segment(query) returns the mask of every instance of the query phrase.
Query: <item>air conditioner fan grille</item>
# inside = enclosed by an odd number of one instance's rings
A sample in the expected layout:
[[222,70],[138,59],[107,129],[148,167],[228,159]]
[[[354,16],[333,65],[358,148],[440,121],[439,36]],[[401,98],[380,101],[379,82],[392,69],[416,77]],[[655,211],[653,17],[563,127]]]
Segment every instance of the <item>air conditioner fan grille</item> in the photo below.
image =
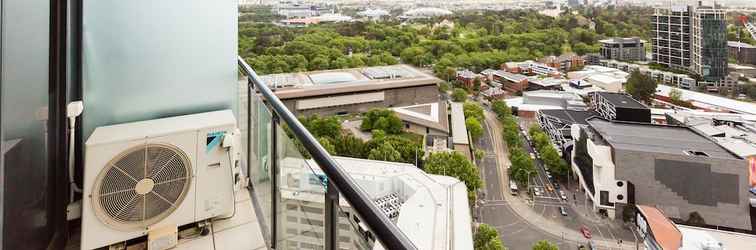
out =
[[147,227],[165,218],[179,206],[188,191],[192,172],[189,160],[181,150],[173,146],[162,144],[147,144],[131,148],[113,159],[105,166],[95,182],[95,188],[92,195],[96,213],[101,220],[111,227],[122,230],[128,230]]

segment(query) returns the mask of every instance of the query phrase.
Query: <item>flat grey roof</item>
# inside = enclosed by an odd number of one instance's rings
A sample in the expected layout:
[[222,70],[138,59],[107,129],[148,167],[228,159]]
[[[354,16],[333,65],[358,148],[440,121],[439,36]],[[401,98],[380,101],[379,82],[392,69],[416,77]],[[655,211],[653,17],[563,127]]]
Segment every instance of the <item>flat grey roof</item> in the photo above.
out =
[[621,122],[612,122],[599,118],[590,118],[587,122],[604,140],[614,148],[618,149],[649,152],[654,152],[679,155],[690,155],[685,151],[698,151],[706,153],[709,157],[733,159],[740,159],[716,143],[698,134],[686,127],[658,125],[641,123]]
[[275,94],[281,99],[293,99],[342,94],[349,94],[357,92],[376,91],[391,89],[430,85],[434,85],[442,81],[438,78],[408,65],[402,64],[394,65],[320,71],[264,75],[259,78],[270,87],[275,88]]
[[623,108],[642,109],[649,109],[645,105],[634,99],[629,95],[621,93],[607,92],[597,92],[598,94],[605,98],[611,103],[617,107]]
[[545,115],[552,116],[556,118],[561,120],[564,124],[578,124],[587,125],[587,119],[594,116],[599,116],[599,114],[592,110],[573,110],[557,109],[552,110],[541,110],[539,111]]

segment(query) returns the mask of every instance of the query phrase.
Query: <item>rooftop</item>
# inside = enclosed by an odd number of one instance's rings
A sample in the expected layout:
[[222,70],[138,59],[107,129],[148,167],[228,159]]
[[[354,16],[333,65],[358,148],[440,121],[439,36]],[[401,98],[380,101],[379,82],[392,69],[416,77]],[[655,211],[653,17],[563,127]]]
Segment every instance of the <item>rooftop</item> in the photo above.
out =
[[437,84],[441,80],[405,64],[395,65],[318,71],[294,73],[274,74],[260,76],[261,80],[277,91],[276,95],[281,99],[286,99],[357,92],[366,91],[375,91],[396,88]]
[[663,249],[678,250],[683,244],[683,235],[673,222],[668,219],[659,209],[652,207],[640,205],[635,206],[645,219],[648,226],[653,235],[655,240],[661,245]]
[[603,92],[595,92],[604,98],[609,102],[617,107],[633,109],[647,109],[647,107],[633,98],[629,95],[623,93]]
[[613,37],[615,38],[611,38],[599,40],[600,43],[635,43],[637,42],[646,43],[646,41],[639,39],[641,38],[635,37],[624,38],[620,37]]
[[745,43],[740,42],[736,41],[728,41],[727,43],[728,47],[735,47],[752,49],[756,48],[756,46]]
[[626,122],[612,122],[599,118],[590,118],[587,123],[609,144],[614,148],[626,150],[678,155],[691,156],[690,151],[698,152],[702,152],[711,157],[715,158],[738,159],[738,157],[726,150],[715,142],[685,127]]
[[587,125],[587,119],[594,116],[599,116],[599,114],[592,110],[567,110],[561,109],[563,110],[541,110],[540,112],[545,115],[551,116],[560,120],[565,124],[578,124]]
[[446,103],[442,101],[443,102],[421,104],[401,107],[392,108],[401,120],[438,130],[448,133],[449,132],[449,128]]
[[699,92],[682,89],[660,84],[657,86],[656,95],[668,96],[671,90],[676,89],[680,91],[682,100],[691,102],[698,107],[704,107],[721,112],[734,112],[744,114],[756,115],[756,103],[745,102],[723,97],[708,94]]
[[468,134],[467,133],[464,114],[463,103],[457,102],[451,102],[451,119],[453,143],[456,144],[469,144]]
[[[464,183],[452,177],[428,174],[411,164],[342,157],[333,157],[337,164],[345,170],[374,201],[383,197],[394,196],[400,200],[399,214],[394,221],[419,249],[461,249],[472,245],[471,221],[466,188]],[[283,198],[311,202],[322,203],[324,190],[322,183],[316,182],[300,181],[298,182],[283,182],[282,193]],[[281,165],[281,176],[295,176],[306,181],[311,177],[324,174],[313,160],[304,160],[297,158],[284,158]],[[288,192],[286,185],[297,185],[292,190],[312,190],[312,195],[308,192]],[[376,244],[377,250],[383,247]],[[347,204],[343,200],[340,204]],[[313,188],[307,188],[308,184]]]
[[690,127],[699,133],[710,138],[718,143],[723,147],[742,158],[745,158],[756,155],[756,120],[756,116],[750,115],[742,115],[727,113],[717,113],[686,111],[671,111],[666,113],[668,118]]

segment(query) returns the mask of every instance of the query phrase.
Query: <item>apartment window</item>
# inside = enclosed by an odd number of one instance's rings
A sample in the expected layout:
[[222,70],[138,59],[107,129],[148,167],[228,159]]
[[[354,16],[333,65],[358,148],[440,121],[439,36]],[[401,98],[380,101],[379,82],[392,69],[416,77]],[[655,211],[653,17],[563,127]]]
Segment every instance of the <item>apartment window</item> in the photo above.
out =
[[303,242],[299,244],[302,249],[309,249],[320,250],[325,248],[323,246],[307,243]]
[[319,239],[323,238],[323,234],[319,232],[308,231],[304,231],[300,233],[302,234],[301,235],[314,238]]
[[287,216],[287,220],[288,222],[297,223],[298,221],[297,217],[291,216]]
[[324,225],[322,220],[316,220],[305,218],[301,218],[300,221],[303,224],[311,225],[322,226]]
[[290,235],[294,235],[294,236],[298,235],[298,233],[296,229],[290,228],[288,229],[286,229],[286,233]]
[[613,207],[614,205],[614,203],[609,202],[609,192],[607,191],[600,191],[600,205]]
[[295,204],[287,204],[286,207],[287,210],[297,210],[298,206]]
[[322,214],[323,214],[323,210],[322,208],[318,208],[307,206],[302,206],[301,208],[303,212],[309,213]]

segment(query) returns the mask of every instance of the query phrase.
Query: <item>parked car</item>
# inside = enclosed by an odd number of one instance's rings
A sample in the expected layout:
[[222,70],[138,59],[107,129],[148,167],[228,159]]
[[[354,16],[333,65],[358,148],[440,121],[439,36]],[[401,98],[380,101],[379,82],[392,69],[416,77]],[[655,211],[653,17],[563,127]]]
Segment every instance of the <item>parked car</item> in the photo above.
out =
[[554,182],[556,183],[553,183],[555,189],[559,190],[560,188],[560,184],[558,182]]
[[565,208],[561,206],[560,205],[559,210],[560,214],[563,216],[568,216],[568,215]]
[[592,236],[590,231],[589,230],[586,226],[581,226],[580,231],[585,238],[587,239],[591,239]]
[[530,155],[531,159],[535,159],[535,154],[534,153],[530,153]]
[[553,188],[552,185],[547,184],[546,187],[546,189],[552,192],[555,190]]
[[560,190],[559,193],[562,200],[567,201],[568,198],[567,197],[564,191]]

